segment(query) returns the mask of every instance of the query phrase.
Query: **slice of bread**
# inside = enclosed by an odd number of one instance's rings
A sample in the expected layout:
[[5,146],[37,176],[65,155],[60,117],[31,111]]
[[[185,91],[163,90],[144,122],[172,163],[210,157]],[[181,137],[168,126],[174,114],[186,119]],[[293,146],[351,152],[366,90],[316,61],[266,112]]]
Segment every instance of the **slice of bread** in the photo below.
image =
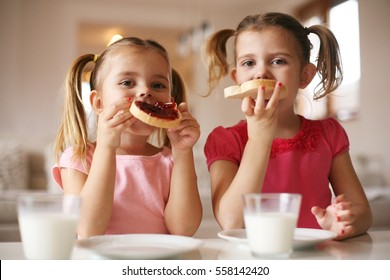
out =
[[152,105],[142,101],[134,101],[130,107],[130,111],[136,118],[149,125],[161,128],[173,128],[178,126],[181,120],[181,113],[177,109],[176,103],[163,103],[159,102],[154,105]]
[[[249,96],[256,99],[259,87],[262,85],[265,86],[265,99],[268,100],[270,99],[274,91],[276,85],[276,81],[272,80],[260,79],[254,79],[256,80],[251,80],[243,83],[239,86],[231,86],[224,89],[224,98],[236,98],[241,99],[247,96]],[[285,85],[282,85],[280,99],[287,98],[287,89]]]

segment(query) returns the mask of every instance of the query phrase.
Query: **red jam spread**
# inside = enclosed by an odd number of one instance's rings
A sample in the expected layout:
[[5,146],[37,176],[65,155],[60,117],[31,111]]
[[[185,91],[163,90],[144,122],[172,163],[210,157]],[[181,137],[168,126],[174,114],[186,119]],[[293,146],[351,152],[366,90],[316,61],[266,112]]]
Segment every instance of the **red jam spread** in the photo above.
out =
[[178,118],[178,112],[176,108],[176,103],[174,102],[165,103],[161,102],[158,102],[153,105],[142,101],[135,101],[136,104],[138,108],[139,108],[143,111],[151,116],[161,118],[161,119],[174,120]]

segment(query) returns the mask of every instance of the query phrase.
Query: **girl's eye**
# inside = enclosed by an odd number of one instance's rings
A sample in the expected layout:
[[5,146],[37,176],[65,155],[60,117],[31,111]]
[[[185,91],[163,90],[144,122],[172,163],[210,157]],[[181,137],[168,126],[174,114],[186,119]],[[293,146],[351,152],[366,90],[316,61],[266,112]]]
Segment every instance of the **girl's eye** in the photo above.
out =
[[253,61],[248,60],[241,63],[242,66],[249,66],[247,67],[255,65],[255,62]]
[[134,83],[132,81],[128,80],[123,80],[125,81],[120,82],[120,85],[127,86],[125,87],[130,87],[134,86]]
[[155,89],[165,89],[166,87],[164,84],[160,83],[155,83],[151,85],[153,86],[152,87]]
[[277,58],[279,59],[274,59],[271,63],[271,64],[276,65],[282,65],[286,64],[286,61],[283,59]]

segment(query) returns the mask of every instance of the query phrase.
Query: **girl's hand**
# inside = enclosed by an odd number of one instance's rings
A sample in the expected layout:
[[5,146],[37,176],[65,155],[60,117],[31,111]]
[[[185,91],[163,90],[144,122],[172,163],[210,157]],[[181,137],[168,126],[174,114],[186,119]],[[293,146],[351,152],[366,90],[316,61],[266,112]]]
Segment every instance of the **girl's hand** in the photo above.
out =
[[129,110],[131,103],[131,99],[123,99],[106,107],[98,116],[97,141],[98,145],[114,149],[118,148],[120,145],[120,137],[123,130],[135,120]]
[[200,127],[198,123],[192,116],[189,112],[187,104],[183,102],[178,106],[178,110],[181,112],[182,116],[181,122],[180,122],[179,126],[175,128],[167,129],[167,133],[171,143],[172,148],[183,150],[190,150],[196,143],[200,136]]
[[321,228],[335,232],[337,235],[336,240],[341,240],[347,238],[355,233],[356,211],[358,211],[358,207],[354,207],[354,205],[346,199],[345,195],[339,195],[333,200],[332,204],[325,209],[321,208],[317,206],[312,207],[311,211],[316,218]]
[[275,88],[272,97],[267,103],[264,98],[265,94],[265,87],[260,85],[257,96],[256,100],[250,97],[244,98],[242,102],[242,110],[246,117],[248,125],[248,139],[265,141],[268,143],[272,142],[273,139],[276,132],[278,119],[278,105],[281,88],[282,84],[279,82]]

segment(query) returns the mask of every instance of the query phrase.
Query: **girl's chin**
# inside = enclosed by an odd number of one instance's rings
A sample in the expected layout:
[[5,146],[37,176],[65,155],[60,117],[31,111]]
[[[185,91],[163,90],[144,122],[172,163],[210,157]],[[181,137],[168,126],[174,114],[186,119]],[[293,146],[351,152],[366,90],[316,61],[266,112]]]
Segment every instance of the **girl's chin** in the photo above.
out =
[[131,134],[137,134],[137,135],[141,134],[145,136],[148,136],[157,130],[157,128],[144,123],[139,120],[136,120],[131,126],[126,128],[125,131]]

